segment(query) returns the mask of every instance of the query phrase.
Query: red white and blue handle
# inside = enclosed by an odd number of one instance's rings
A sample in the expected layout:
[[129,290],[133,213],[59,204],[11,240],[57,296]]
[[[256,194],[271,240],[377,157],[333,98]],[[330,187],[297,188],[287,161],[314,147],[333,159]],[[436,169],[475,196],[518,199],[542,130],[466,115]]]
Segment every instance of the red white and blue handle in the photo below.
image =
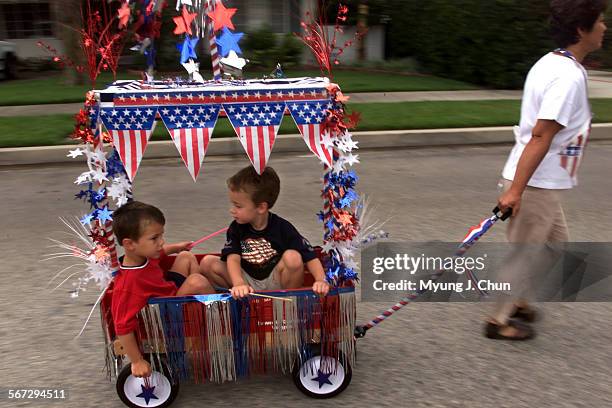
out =
[[[471,227],[454,254],[457,258],[463,256],[468,249],[472,246],[499,220],[504,221],[512,215],[512,209],[508,209],[502,214],[499,208],[495,206],[492,217],[483,219],[478,225]],[[401,299],[394,305],[367,323],[363,325],[355,327],[354,334],[356,338],[364,337],[367,331],[380,323],[427,291],[427,289],[422,289],[408,294]],[[430,278],[434,283],[444,272],[443,270],[433,273]],[[477,279],[472,271],[468,271],[468,277],[475,283]],[[484,291],[480,294],[486,294]]]

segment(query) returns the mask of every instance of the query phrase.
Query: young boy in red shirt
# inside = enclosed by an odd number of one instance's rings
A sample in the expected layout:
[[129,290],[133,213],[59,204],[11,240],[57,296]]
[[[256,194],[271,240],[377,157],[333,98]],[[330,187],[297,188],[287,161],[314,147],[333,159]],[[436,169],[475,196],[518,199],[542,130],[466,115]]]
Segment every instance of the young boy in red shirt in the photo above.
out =
[[[198,294],[210,294],[216,292],[207,279],[198,272],[198,262],[194,255],[186,250],[191,242],[183,242],[165,245],[163,237],[165,220],[162,212],[154,206],[134,201],[123,205],[113,213],[113,231],[119,245],[123,246],[126,255],[122,258],[119,272],[114,279],[114,284],[111,309],[116,333],[131,362],[132,375],[136,377],[148,377],[151,373],[151,368],[140,352],[134,333],[138,326],[137,315],[151,297],[180,296]],[[164,258],[173,253],[178,253],[169,271],[164,271],[160,266]]]
[[266,167],[260,176],[251,166],[247,166],[227,180],[231,205],[230,214],[234,219],[227,232],[227,240],[220,257],[210,255],[203,258],[200,265],[201,271],[211,282],[224,287],[230,288],[232,296],[239,299],[255,291],[297,288],[303,286],[305,264],[315,280],[311,290],[324,297],[331,288],[325,279],[325,272],[311,245],[290,222],[270,212],[280,192],[280,179],[272,167]]

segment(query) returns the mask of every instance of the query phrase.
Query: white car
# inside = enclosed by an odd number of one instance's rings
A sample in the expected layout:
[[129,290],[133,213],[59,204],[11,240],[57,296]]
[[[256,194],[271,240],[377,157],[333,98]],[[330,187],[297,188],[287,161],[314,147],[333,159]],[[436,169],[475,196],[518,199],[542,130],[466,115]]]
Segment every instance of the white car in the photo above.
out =
[[16,75],[17,66],[16,45],[12,43],[4,41],[0,41],[0,78],[9,79],[14,78]]

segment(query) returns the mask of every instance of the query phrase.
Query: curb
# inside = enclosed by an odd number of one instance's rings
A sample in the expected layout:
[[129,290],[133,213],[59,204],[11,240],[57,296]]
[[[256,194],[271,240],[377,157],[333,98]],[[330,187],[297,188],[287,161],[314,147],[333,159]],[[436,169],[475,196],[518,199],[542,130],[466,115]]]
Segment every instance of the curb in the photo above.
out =
[[[362,132],[354,132],[353,136],[359,142],[359,149],[376,149],[467,145],[508,144],[514,142],[512,127],[483,127],[477,128],[417,130],[374,131]],[[78,145],[62,145],[58,146],[25,147],[21,148],[0,148],[0,166],[64,163],[75,163],[74,159],[67,157],[68,149],[73,149]],[[241,155],[245,154],[243,149],[237,138],[212,138],[206,156],[222,156]],[[278,135],[274,147],[274,153],[309,153],[308,149],[300,135]],[[181,158],[172,141],[167,141],[153,141],[148,144],[144,159]],[[590,140],[612,140],[612,123],[593,124]]]

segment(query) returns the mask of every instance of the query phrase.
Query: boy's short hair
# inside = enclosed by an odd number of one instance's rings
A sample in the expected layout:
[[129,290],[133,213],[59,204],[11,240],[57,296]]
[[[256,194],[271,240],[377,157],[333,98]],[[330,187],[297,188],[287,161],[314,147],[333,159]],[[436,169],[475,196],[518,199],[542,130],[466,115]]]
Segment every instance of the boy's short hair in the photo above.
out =
[[551,12],[550,23],[551,34],[554,41],[560,47],[566,47],[579,42],[579,36],[578,29],[589,31],[593,29],[594,25],[599,17],[607,8],[607,0],[551,0],[550,5]]
[[122,245],[122,240],[128,238],[137,241],[142,235],[146,227],[152,223],[157,223],[161,225],[165,225],[165,218],[162,212],[157,207],[137,201],[132,201],[115,210],[112,215],[113,219],[112,228],[117,240],[118,245]]
[[243,191],[250,195],[252,201],[257,205],[264,202],[268,203],[268,208],[272,208],[278,197],[280,190],[280,180],[274,169],[270,167],[265,168],[260,176],[252,166],[247,166],[228,179],[227,182],[228,188],[233,191]]

